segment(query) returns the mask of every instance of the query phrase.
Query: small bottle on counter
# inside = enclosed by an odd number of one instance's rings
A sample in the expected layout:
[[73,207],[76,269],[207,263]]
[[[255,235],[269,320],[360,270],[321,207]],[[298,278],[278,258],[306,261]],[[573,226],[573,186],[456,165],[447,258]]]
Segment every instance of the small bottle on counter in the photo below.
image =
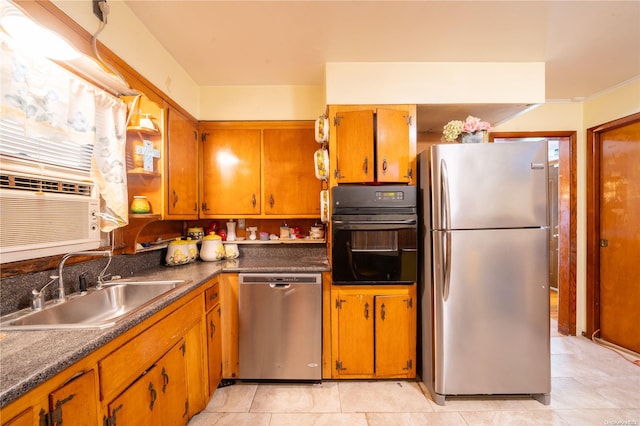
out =
[[289,226],[285,223],[284,225],[280,227],[280,239],[289,239],[290,237],[290,230]]

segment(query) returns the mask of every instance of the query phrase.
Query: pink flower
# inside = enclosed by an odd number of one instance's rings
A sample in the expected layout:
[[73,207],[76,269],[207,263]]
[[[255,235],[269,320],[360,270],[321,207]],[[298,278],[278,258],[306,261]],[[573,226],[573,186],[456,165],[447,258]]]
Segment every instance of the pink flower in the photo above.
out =
[[471,116],[468,116],[464,122],[463,121],[462,132],[467,133],[474,133],[478,131],[490,130],[490,125],[488,122],[482,121],[479,118]]

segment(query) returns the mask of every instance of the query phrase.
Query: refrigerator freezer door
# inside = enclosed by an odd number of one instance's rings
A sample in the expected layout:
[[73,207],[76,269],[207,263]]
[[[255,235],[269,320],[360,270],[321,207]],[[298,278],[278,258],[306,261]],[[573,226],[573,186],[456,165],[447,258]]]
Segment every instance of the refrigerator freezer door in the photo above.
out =
[[[434,287],[434,391],[443,395],[503,394],[548,394],[550,390],[549,292],[548,283],[547,229],[528,229],[475,230],[461,231],[434,231]],[[444,280],[446,268],[450,270],[448,282]],[[448,256],[446,246],[450,243]]]
[[431,147],[432,210],[433,229],[463,229],[512,228],[538,226],[548,226],[547,202],[548,178],[546,141],[534,142],[463,144],[449,144],[435,145]]

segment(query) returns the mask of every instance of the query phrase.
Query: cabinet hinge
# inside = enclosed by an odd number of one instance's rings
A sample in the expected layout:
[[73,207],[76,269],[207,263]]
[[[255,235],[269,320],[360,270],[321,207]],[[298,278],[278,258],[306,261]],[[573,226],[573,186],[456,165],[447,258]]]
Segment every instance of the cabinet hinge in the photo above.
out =
[[342,116],[336,115],[334,118],[334,126],[336,126],[340,125],[340,122],[343,117],[344,119],[344,116]]
[[345,367],[344,369],[342,362],[340,361],[336,361],[336,370],[341,371],[346,369]]
[[204,131],[201,135],[201,140],[202,142],[206,142],[207,135],[210,133],[204,133]]
[[411,115],[408,115],[404,116],[404,117],[408,126],[411,126],[412,122],[412,117]]
[[63,399],[56,402],[54,410],[48,413],[42,409],[39,413],[39,426],[45,426],[58,425],[63,423],[63,419],[62,406],[74,398],[76,394],[72,394],[67,397]]
[[186,418],[188,416],[189,410],[189,404],[188,400],[189,399],[185,400],[185,409],[182,415],[183,418]]
[[405,368],[404,366],[403,370],[411,370],[412,368],[412,360],[407,360],[406,363]]
[[103,416],[103,426],[117,426],[116,421],[116,413],[122,409],[123,405],[121,404],[112,411],[112,415],[109,417]]
[[407,170],[407,174],[403,177],[411,179],[413,178],[413,172],[412,168],[410,168]]
[[411,298],[407,299],[404,299],[405,304],[406,302],[406,307],[409,309],[413,307],[413,299]]
[[180,347],[180,348],[182,352],[183,357],[185,356],[186,350],[186,342],[183,342],[181,346]]
[[343,299],[336,299],[336,301],[335,305],[336,309],[341,309],[342,307],[342,303],[347,301]]
[[50,415],[43,409],[41,409],[39,413],[39,426],[50,426],[51,424],[50,419]]

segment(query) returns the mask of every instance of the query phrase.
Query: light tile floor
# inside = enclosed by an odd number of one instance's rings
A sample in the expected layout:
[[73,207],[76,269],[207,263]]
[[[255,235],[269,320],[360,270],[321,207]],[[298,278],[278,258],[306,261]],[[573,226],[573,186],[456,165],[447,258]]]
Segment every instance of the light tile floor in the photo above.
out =
[[551,404],[546,406],[528,397],[490,398],[448,398],[445,406],[436,405],[419,383],[411,381],[325,381],[320,384],[262,384],[240,382],[217,390],[206,409],[189,422],[189,426],[218,425],[243,426],[303,426],[307,425],[326,426],[490,425],[640,425],[640,367],[625,360],[614,352],[583,337],[559,335],[556,318],[551,316],[551,349],[552,381]]
[[571,336],[551,337],[552,384],[551,403],[548,407],[527,397],[491,398],[449,398],[444,406],[436,405],[416,381],[325,381],[319,384],[261,384],[240,382],[217,390],[206,409],[189,422],[189,426],[216,425],[262,425],[266,426],[303,425],[359,426],[432,425],[640,425],[640,367],[628,362],[614,352],[583,337]]

